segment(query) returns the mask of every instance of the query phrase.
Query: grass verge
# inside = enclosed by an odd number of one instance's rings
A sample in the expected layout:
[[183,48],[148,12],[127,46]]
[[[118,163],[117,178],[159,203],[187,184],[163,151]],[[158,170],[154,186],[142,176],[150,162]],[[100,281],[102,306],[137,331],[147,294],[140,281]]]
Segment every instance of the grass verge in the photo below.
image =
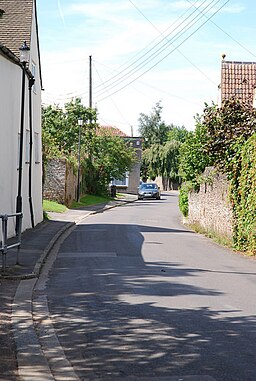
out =
[[44,213],[47,212],[51,212],[62,213],[66,211],[67,209],[68,208],[64,205],[58,203],[54,201],[44,200],[43,201],[43,209]]
[[79,202],[75,201],[72,202],[71,208],[76,208],[88,206],[102,203],[106,203],[113,199],[109,197],[99,196],[95,195],[91,195],[87,194],[89,195],[85,195],[80,198]]
[[216,233],[216,232],[209,230],[204,229],[200,224],[199,224],[193,223],[195,224],[186,224],[186,225],[197,233],[204,235],[209,238],[211,239],[218,244],[229,248],[233,249],[233,244],[232,239],[229,239],[229,238]]

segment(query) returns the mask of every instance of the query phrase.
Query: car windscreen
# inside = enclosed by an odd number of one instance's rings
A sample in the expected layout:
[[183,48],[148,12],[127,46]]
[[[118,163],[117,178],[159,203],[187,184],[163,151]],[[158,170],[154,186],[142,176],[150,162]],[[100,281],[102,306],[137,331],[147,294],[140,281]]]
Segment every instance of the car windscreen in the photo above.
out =
[[153,189],[157,189],[157,185],[155,184],[142,184],[140,188],[143,189],[149,190]]

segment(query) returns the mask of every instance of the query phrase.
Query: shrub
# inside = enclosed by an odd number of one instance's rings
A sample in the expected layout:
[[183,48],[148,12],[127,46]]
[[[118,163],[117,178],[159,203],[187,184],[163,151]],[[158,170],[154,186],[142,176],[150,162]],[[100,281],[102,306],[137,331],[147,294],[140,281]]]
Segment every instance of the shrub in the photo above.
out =
[[185,182],[187,183],[183,183],[180,189],[179,194],[179,206],[180,210],[185,217],[189,216],[188,215],[189,208],[188,203],[188,195],[190,191],[194,188],[192,182]]

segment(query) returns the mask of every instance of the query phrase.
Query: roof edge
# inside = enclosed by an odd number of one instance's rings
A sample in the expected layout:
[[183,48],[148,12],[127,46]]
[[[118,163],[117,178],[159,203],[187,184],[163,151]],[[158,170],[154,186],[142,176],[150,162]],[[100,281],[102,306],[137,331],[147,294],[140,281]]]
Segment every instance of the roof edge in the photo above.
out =
[[256,62],[254,61],[255,62],[251,61],[229,61],[223,60],[222,63],[235,64],[255,64],[256,66]]
[[33,5],[34,3],[35,11],[35,16],[36,30],[37,44],[38,48],[38,52],[39,68],[40,80],[41,90],[43,90],[42,78],[41,61],[40,52],[39,35],[38,21],[37,14],[37,2],[38,1],[34,0]]

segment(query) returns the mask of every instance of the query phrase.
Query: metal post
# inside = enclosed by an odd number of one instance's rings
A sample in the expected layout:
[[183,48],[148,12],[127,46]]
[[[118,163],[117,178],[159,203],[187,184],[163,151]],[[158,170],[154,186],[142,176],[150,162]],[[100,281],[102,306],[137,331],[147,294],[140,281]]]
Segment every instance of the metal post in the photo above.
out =
[[89,108],[92,108],[92,56],[89,56]]
[[[22,213],[21,213],[14,213],[16,214],[4,215],[0,214],[0,218],[2,221],[2,242],[0,242],[0,250],[2,254],[2,272],[6,272],[6,257],[8,249],[10,249],[18,247],[17,255],[16,264],[19,264],[19,251],[21,244],[22,221],[23,215]],[[18,232],[17,230],[18,241],[13,243],[9,245],[7,244],[8,230],[8,219],[12,217],[16,217]]]
[[8,217],[9,216],[6,215],[2,216],[2,272],[5,273],[6,269],[6,263],[7,245],[7,225]]
[[81,146],[80,148],[81,144],[81,127],[79,124],[79,131],[78,148],[78,172],[77,189],[77,202],[79,201],[80,195],[80,154]]
[[19,265],[20,264],[19,261],[20,248],[21,242],[21,238],[22,226],[22,222],[23,214],[21,214],[17,217],[19,218],[19,222],[18,239],[18,243],[19,243],[17,247],[16,261],[16,265]]
[[79,131],[78,138],[78,169],[77,186],[77,194],[76,201],[79,202],[80,194],[80,167],[81,159],[80,155],[81,151],[81,128],[83,124],[83,120],[84,119],[80,118],[78,120]]

